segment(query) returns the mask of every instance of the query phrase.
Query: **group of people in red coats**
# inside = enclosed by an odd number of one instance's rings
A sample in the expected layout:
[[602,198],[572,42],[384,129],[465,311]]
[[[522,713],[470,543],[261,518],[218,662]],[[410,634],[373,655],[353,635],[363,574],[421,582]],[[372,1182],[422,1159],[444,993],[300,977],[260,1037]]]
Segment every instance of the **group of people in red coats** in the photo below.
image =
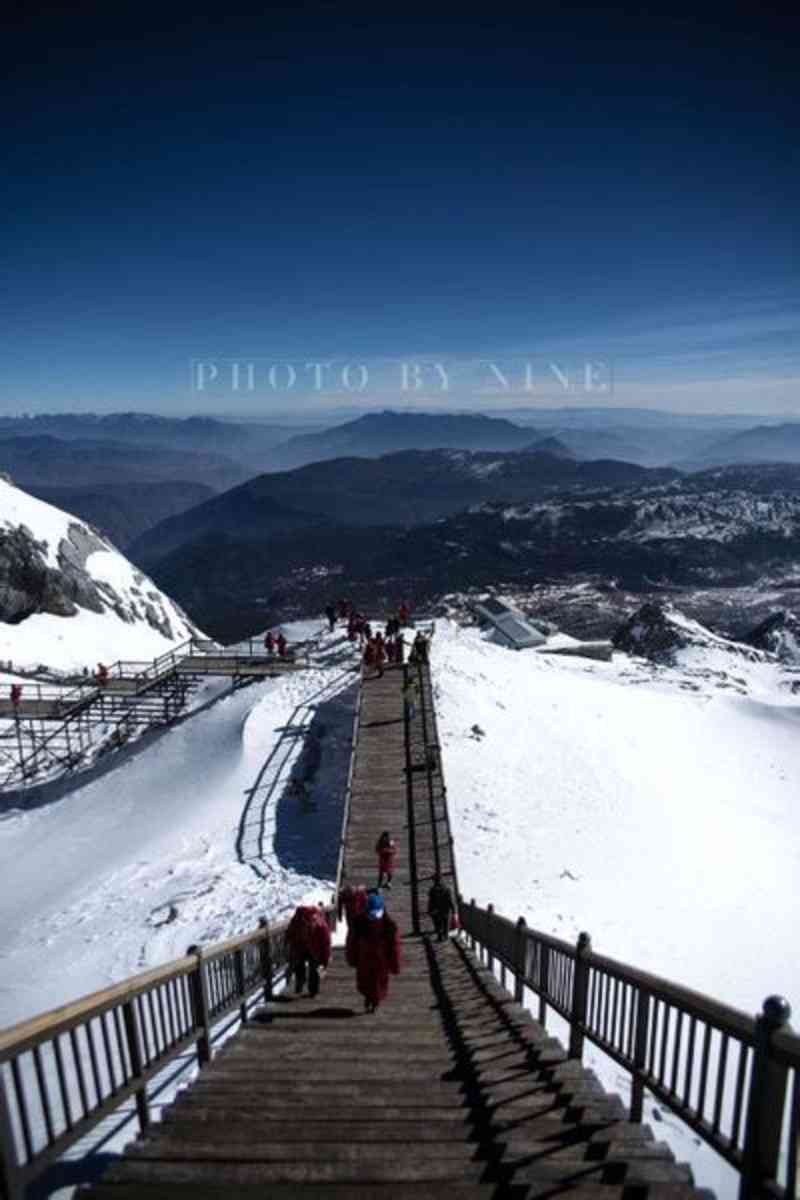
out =
[[276,637],[270,629],[264,637],[264,645],[268,654],[272,655],[276,652],[282,658],[286,658],[288,654],[288,642],[281,630]]
[[[383,831],[376,844],[378,863],[378,886],[373,889],[347,884],[341,889],[338,900],[338,917],[347,921],[346,962],[356,971],[356,988],[363,998],[365,1012],[374,1013],[387,996],[390,975],[399,973],[401,962],[399,929],[388,913],[380,888],[391,888],[397,846],[389,831]],[[330,932],[322,910],[313,906],[299,906],[295,912],[285,935],[290,974],[294,977],[296,994],[308,984],[309,995],[316,996],[320,986],[320,973],[328,966],[331,956]]]

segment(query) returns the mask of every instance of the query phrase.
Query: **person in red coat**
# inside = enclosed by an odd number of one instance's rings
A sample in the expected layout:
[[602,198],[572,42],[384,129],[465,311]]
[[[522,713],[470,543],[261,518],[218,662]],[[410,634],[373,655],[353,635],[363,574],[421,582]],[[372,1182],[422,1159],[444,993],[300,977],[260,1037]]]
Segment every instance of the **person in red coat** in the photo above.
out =
[[289,924],[285,937],[290,976],[295,975],[295,993],[301,993],[308,979],[309,996],[317,996],[320,984],[320,970],[328,967],[331,956],[331,934],[323,913],[317,906],[298,906]]
[[287,656],[288,646],[287,640],[282,632],[280,632],[276,641],[278,653],[281,658],[285,658]]
[[378,888],[384,887],[384,876],[386,888],[391,889],[391,882],[394,869],[396,850],[396,844],[388,831],[383,831],[377,841],[375,849],[378,856]]
[[389,974],[400,974],[400,940],[398,927],[386,912],[382,897],[375,892],[368,895],[366,911],[356,917],[348,934],[346,946],[346,956],[348,964],[356,969],[356,984],[358,992],[363,996],[365,1012],[374,1013],[379,1005],[388,996]]
[[268,654],[273,655],[275,648],[275,639],[272,631],[268,631],[264,639],[264,646]]
[[367,889],[362,885],[354,886],[348,883],[340,891],[338,899],[338,918],[341,922],[343,914],[346,919],[348,933],[355,918],[366,910],[367,902]]

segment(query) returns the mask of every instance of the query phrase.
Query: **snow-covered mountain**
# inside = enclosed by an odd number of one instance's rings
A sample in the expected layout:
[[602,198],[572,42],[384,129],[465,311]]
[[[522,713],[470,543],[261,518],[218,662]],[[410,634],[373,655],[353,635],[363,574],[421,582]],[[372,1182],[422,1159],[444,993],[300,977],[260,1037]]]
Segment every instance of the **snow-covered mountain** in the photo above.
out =
[[27,494],[5,479],[0,479],[0,659],[23,669],[42,665],[52,670],[70,672],[104,661],[153,659],[197,632],[179,607],[105,539],[83,521]]
[[637,494],[622,493],[584,498],[563,497],[545,501],[508,506],[484,505],[483,512],[500,513],[507,522],[523,522],[534,532],[539,529],[555,534],[573,537],[582,530],[602,540],[638,544],[665,540],[731,542],[754,535],[766,535],[786,539],[797,538],[800,533],[800,496],[795,492],[776,492],[766,495],[740,490],[718,490],[694,487],[691,480],[645,490]]

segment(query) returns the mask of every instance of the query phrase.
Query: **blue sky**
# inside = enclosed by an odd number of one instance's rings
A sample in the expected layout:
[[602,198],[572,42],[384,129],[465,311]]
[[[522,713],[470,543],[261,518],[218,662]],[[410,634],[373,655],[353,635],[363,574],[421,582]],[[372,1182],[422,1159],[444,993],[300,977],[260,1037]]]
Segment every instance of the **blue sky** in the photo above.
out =
[[356,403],[392,402],[397,382],[374,364],[411,360],[450,363],[462,389],[429,399],[490,408],[500,400],[473,393],[460,364],[482,361],[578,364],[590,360],[613,363],[614,402],[702,411],[800,412],[800,318],[798,96],[793,46],[798,24],[746,6],[667,16],[567,5],[551,14],[434,20],[408,6],[395,22],[372,9],[328,4],[276,6],[256,17],[234,5],[196,10],[184,22],[153,7],[121,4],[60,15],[33,5],[20,17],[8,43],[16,62],[3,99],[10,140],[6,162],[0,399],[3,411],[139,407],[174,412],[313,407],[321,396],[298,385],[290,395],[261,387],[246,395],[192,391],[191,362],[305,363],[324,360],[368,364],[371,382]]

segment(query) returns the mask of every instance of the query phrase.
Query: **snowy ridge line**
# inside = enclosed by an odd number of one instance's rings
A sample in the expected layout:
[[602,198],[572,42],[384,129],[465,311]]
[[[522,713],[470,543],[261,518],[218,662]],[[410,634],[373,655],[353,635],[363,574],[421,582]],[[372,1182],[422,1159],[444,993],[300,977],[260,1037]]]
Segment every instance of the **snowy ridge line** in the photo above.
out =
[[361,717],[363,690],[363,662],[359,672],[358,698],[356,704],[353,722],[350,758],[344,796],[344,805],[339,849],[335,881],[335,893],[338,907],[338,900],[344,867],[346,844],[348,834],[352,795],[353,778],[357,754]]
[[[631,1075],[630,1122],[641,1123],[645,1088],[655,1096],[738,1172],[744,1199],[768,1194],[789,1200],[796,1195],[798,1151],[800,1147],[800,1038],[788,1025],[792,1009],[783,997],[768,996],[756,1018],[696,991],[592,951],[590,935],[581,932],[575,945],[528,927],[521,916],[517,922],[458,898],[461,935],[493,973],[497,962],[503,987],[507,970],[514,978],[514,999],[523,1004],[526,988],[539,997],[538,1022],[545,1028],[548,1005],[569,1024],[569,1058],[581,1059],[586,1038]],[[684,1020],[689,1024],[688,1040],[683,1039]]]
[[[210,1062],[213,1026],[238,1007],[242,1021],[247,1020],[248,1004],[259,991],[267,1000],[288,966],[285,939],[288,921],[271,928],[265,919],[259,928],[193,953],[25,1021],[0,1032],[0,1194],[6,1200],[23,1200],[28,1184],[128,1098],[134,1096],[141,1131],[149,1126],[148,1084],[171,1061],[194,1044],[199,1068]],[[336,908],[324,909],[329,925],[336,927]]]

